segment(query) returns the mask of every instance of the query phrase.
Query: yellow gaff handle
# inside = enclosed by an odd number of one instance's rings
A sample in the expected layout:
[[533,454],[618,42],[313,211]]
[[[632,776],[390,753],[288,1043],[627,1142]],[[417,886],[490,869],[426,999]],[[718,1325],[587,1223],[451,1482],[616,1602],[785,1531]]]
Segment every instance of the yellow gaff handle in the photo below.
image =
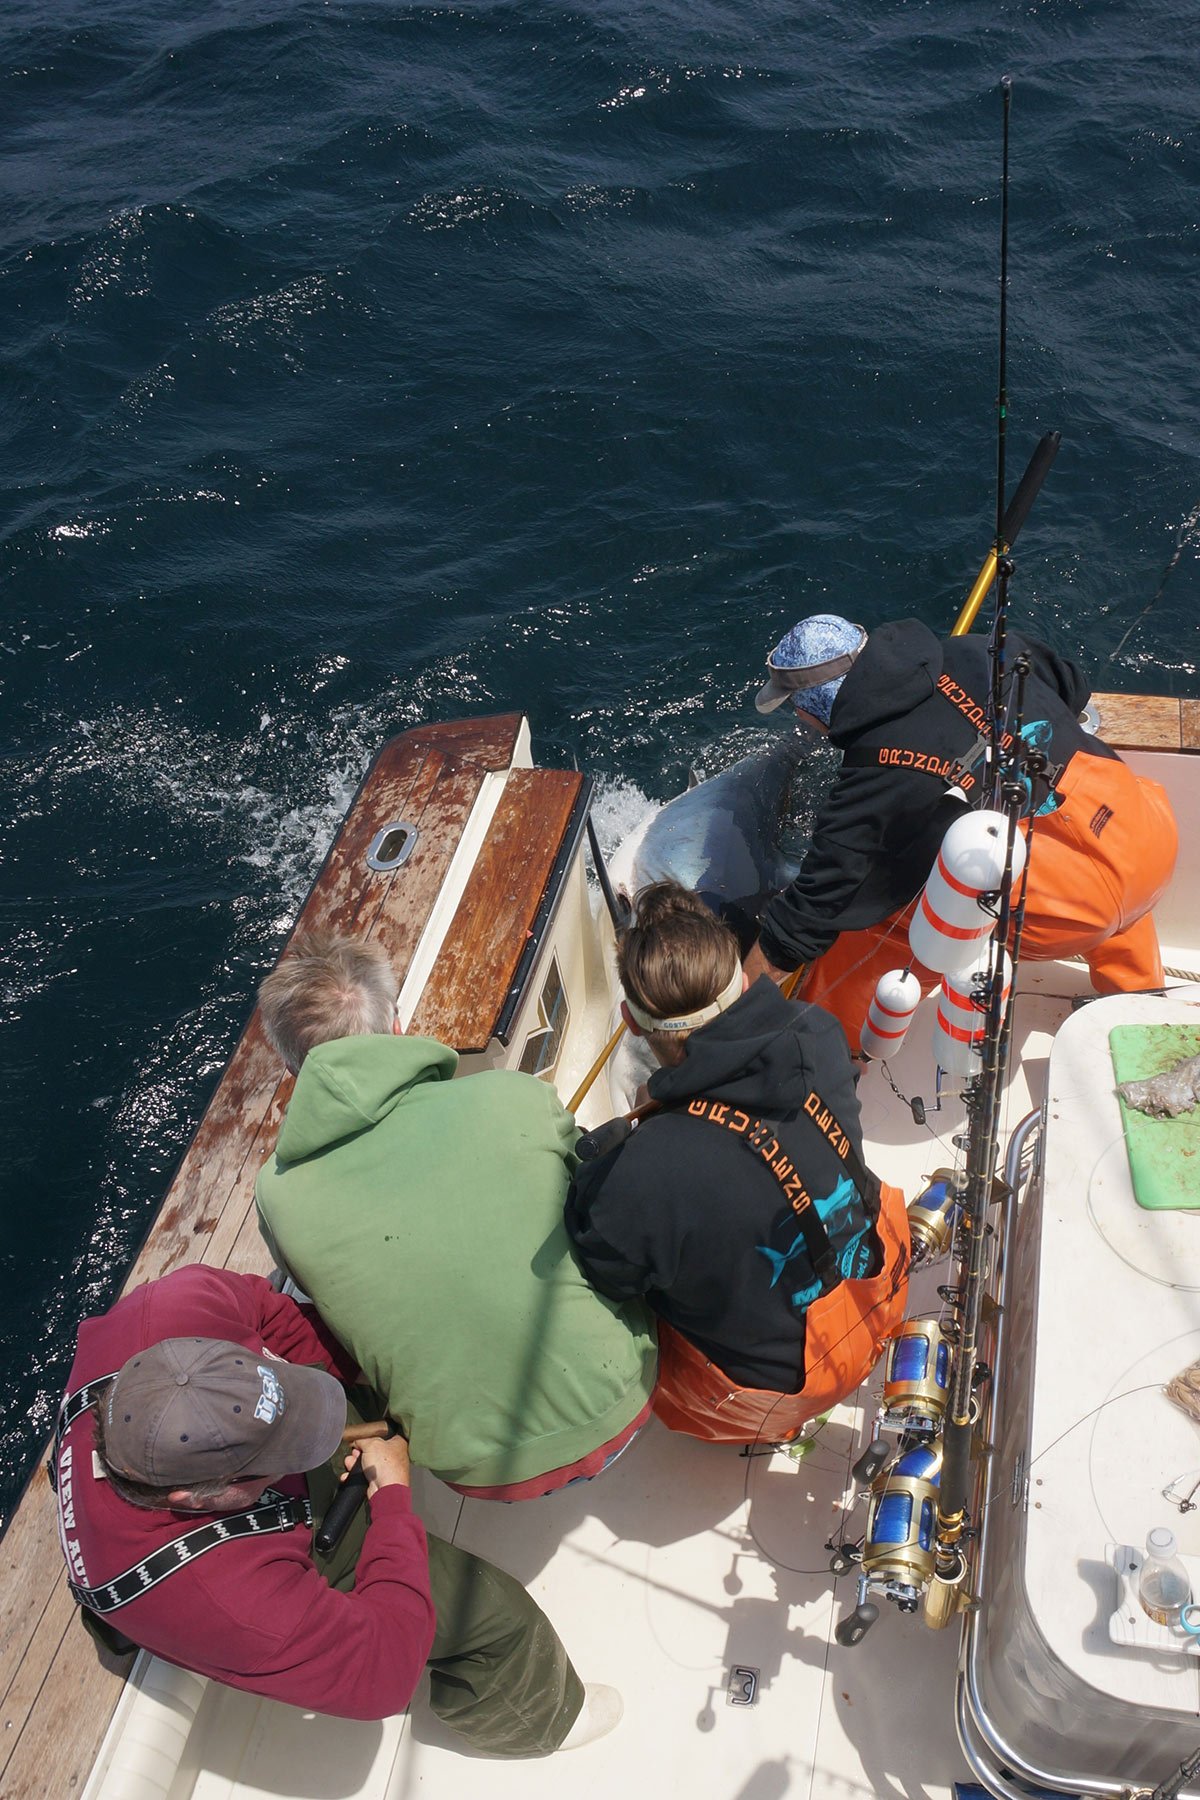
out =
[[623,1019],[588,1072],[580,1086],[569,1102],[567,1110],[574,1115],[625,1033],[626,1027]]
[[[1059,448],[1062,435],[1056,431],[1049,431],[1039,440],[1003,518],[1002,538],[1004,554],[1008,554],[1019,533]],[[970,631],[984,599],[995,578],[997,566],[997,552],[993,546],[951,631],[951,636],[964,635]]]
[[784,998],[791,999],[804,977],[808,965],[802,962],[790,973],[780,985],[780,991]]
[[995,578],[998,558],[994,547],[989,553],[951,631],[950,636],[966,635],[971,629],[983,602]]
[[393,1428],[390,1421],[386,1419],[355,1424],[348,1424],[342,1434],[342,1444],[352,1447],[370,1441],[387,1439]]

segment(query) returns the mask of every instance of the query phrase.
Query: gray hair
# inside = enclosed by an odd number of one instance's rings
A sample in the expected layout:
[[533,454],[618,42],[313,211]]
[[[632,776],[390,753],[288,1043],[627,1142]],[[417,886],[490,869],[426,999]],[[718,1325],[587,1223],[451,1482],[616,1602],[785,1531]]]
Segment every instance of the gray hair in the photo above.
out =
[[298,1072],[308,1052],[319,1044],[348,1036],[391,1033],[398,985],[386,954],[379,946],[337,931],[300,933],[278,966],[261,983],[258,995],[266,1036],[292,1072]]

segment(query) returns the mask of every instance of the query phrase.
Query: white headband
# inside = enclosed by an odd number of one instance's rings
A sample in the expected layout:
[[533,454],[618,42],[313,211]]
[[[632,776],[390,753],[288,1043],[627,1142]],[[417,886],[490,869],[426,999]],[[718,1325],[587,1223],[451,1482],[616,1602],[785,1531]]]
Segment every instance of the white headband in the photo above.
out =
[[625,1003],[633,1019],[642,1030],[651,1033],[679,1033],[697,1028],[708,1022],[730,1007],[743,992],[743,972],[740,962],[736,962],[733,974],[724,988],[712,1002],[691,1013],[666,1019],[659,1019],[646,1012],[627,995]]

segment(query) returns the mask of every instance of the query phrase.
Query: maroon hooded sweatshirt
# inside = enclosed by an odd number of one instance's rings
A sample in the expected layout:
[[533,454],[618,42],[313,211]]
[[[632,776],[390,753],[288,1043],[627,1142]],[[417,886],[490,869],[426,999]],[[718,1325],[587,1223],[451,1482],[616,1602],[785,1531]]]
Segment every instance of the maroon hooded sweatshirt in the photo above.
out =
[[[405,1710],[429,1654],[434,1631],[424,1528],[413,1512],[407,1486],[387,1485],[370,1501],[370,1520],[351,1593],[332,1590],[313,1564],[309,1527],[220,1543],[108,1617],[115,1627],[148,1651],[203,1676],[309,1710],[352,1719],[376,1720]],[[117,1372],[132,1355],[166,1338],[192,1335],[230,1341],[298,1363],[315,1364],[347,1381],[355,1372],[314,1316],[259,1277],[194,1265],[137,1288],[106,1313],[82,1323],[67,1392]],[[93,1413],[89,1408],[72,1425],[59,1449],[57,1473],[61,1537],[72,1581],[92,1589],[112,1580],[165,1544],[222,1515],[144,1510],[118,1497],[93,1465]],[[304,1474],[278,1479],[275,1490],[301,1498],[306,1492]]]

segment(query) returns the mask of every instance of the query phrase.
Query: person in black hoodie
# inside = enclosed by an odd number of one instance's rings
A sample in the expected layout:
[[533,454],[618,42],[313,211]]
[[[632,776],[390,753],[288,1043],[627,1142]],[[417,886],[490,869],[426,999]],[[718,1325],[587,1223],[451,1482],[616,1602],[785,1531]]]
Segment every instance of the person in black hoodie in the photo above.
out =
[[643,1296],[658,1315],[660,1363],[653,1408],[671,1428],[724,1442],[783,1441],[859,1385],[904,1313],[909,1241],[903,1194],[880,1184],[865,1167],[853,1069],[843,1032],[827,1012],[785,999],[769,981],[746,982],[733,933],[693,893],[666,881],[638,894],[635,923],[622,933],[617,953],[626,1025],[647,1041],[660,1066],[648,1083],[655,1109],[617,1147],[581,1162],[567,1198],[566,1222],[584,1270],[599,1291],[615,1300]]
[[[981,766],[963,771],[981,743],[991,680],[986,639],[967,635],[940,640],[916,618],[887,623],[870,633],[836,615],[814,615],[795,626],[768,657],[770,676],[755,702],[766,713],[791,700],[797,721],[826,734],[843,755],[841,770],[820,808],[801,870],[791,885],[768,902],[746,971],[778,981],[802,964],[809,965],[800,993],[838,1015],[854,1052],[877,980],[886,970],[911,964],[907,924],[950,823],[978,800]],[[1115,752],[1078,722],[1091,691],[1077,668],[1038,640],[1008,632],[1007,667],[1022,653],[1030,660],[1022,727],[1048,755],[1052,779],[1029,799],[1032,818],[1022,952],[1033,961],[1083,954],[1099,994],[1160,988],[1164,973],[1151,911],[1171,878],[1178,834],[1168,799],[1159,785],[1133,773]],[[914,971],[928,992],[939,979],[918,965]]]

